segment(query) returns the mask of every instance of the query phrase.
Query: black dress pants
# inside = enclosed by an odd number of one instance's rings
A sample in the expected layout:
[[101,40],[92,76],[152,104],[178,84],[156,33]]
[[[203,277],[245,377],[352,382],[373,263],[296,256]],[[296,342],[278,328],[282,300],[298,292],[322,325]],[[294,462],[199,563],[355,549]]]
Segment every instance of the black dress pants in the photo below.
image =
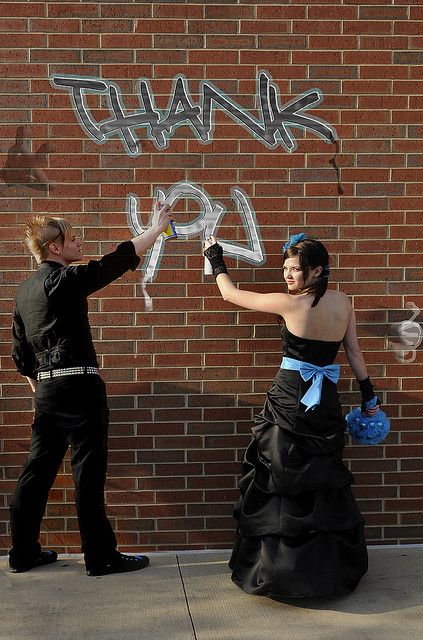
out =
[[10,507],[12,543],[10,557],[17,560],[33,559],[40,553],[39,535],[41,523],[45,510],[49,493],[68,447],[71,446],[71,464],[75,487],[75,499],[83,553],[87,562],[112,558],[116,551],[116,538],[105,512],[104,493],[107,465],[108,409],[104,381],[97,375],[77,375],[38,381],[35,394],[35,413],[29,457],[21,472]]

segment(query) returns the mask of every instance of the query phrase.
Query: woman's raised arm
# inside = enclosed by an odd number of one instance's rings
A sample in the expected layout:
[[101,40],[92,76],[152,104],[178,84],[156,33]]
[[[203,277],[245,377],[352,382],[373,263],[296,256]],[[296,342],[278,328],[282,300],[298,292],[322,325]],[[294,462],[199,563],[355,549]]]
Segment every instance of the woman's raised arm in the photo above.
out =
[[289,296],[284,293],[274,293],[264,294],[238,289],[234,284],[228,274],[227,270],[223,257],[223,250],[214,237],[210,236],[204,243],[204,254],[210,261],[217,285],[224,300],[228,301],[236,305],[252,310],[282,315],[287,305]]

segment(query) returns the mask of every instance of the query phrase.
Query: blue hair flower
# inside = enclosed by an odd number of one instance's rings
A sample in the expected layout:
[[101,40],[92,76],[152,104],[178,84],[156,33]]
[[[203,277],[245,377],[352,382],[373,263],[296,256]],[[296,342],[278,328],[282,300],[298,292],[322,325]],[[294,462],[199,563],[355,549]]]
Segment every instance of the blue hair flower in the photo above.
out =
[[374,417],[364,415],[359,407],[356,407],[346,415],[347,429],[348,432],[356,443],[366,445],[373,445],[380,444],[387,436],[390,430],[390,422],[387,416],[383,411],[379,410]]
[[288,240],[283,246],[283,250],[284,252],[290,247],[298,243],[303,240],[307,239],[309,237],[303,232],[300,233],[291,235]]

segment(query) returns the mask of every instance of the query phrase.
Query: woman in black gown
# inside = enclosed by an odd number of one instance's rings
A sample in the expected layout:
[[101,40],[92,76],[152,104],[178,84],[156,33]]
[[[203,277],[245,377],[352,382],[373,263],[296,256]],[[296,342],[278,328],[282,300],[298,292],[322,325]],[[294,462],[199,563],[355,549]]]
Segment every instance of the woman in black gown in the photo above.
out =
[[[233,511],[238,525],[230,564],[233,582],[248,593],[280,599],[288,597],[334,597],[353,591],[367,569],[367,552],[363,529],[363,519],[351,491],[352,475],[342,461],[345,426],[336,386],[340,365],[333,365],[341,343],[361,389],[363,404],[375,396],[357,339],[354,311],[347,297],[341,292],[327,289],[329,270],[329,258],[324,244],[299,233],[285,244],[283,254],[284,277],[289,293],[261,294],[237,289],[227,274],[222,249],[211,236],[205,243],[205,254],[210,260],[222,298],[245,308],[276,314],[284,319],[283,336],[284,348],[282,364],[268,393],[266,402],[252,429],[253,438],[244,455],[240,485],[241,496]],[[370,416],[379,411],[377,407],[366,411]]]

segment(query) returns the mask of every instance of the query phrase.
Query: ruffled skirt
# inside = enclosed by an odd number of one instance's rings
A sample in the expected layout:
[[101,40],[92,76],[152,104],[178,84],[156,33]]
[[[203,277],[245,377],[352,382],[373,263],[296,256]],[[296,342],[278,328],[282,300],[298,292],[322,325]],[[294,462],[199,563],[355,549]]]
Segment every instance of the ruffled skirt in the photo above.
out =
[[237,526],[235,543],[230,562],[233,581],[246,592],[281,599],[291,597],[335,597],[353,591],[367,569],[367,552],[363,529],[363,519],[351,491],[353,477],[342,461],[345,425],[335,384],[324,379],[321,404],[313,410],[306,412],[299,400],[308,388],[296,371],[279,370],[266,402],[253,430],[253,438],[244,455],[242,477],[239,484],[241,496],[234,510]]

